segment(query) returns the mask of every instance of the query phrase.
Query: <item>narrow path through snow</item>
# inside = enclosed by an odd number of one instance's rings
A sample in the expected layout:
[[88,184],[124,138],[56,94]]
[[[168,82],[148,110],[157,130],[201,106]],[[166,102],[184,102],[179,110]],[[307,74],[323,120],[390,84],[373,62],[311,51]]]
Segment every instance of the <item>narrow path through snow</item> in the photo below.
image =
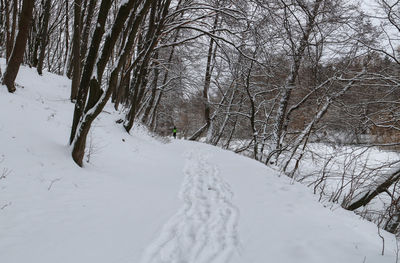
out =
[[193,153],[189,153],[184,170],[185,178],[179,196],[184,202],[183,206],[164,226],[159,237],[147,248],[142,258],[142,263],[159,263],[163,262],[176,263],[224,263],[228,262],[236,250],[239,242],[237,228],[239,216],[239,211],[232,203],[233,194],[229,186],[218,174],[219,172],[217,167],[210,164],[204,154]]

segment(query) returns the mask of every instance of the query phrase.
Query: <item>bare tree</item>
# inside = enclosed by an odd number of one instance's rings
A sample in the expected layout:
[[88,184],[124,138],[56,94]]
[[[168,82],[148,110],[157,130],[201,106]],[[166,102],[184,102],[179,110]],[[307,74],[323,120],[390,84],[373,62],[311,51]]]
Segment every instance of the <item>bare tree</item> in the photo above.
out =
[[28,36],[29,28],[31,20],[34,3],[34,0],[24,0],[22,6],[21,15],[18,28],[19,29],[14,46],[14,47],[7,65],[7,68],[4,75],[3,81],[3,85],[7,86],[9,92],[11,93],[15,92],[16,88],[15,87],[14,82],[18,73],[20,65],[23,61],[24,52]]
[[274,147],[273,149],[267,158],[267,163],[276,153],[277,155],[281,151],[283,127],[285,117],[291,94],[296,85],[296,80],[299,72],[300,66],[304,56],[305,51],[308,45],[310,36],[316,25],[316,19],[319,14],[320,7],[323,1],[324,0],[315,0],[311,8],[305,5],[300,1],[296,1],[307,17],[306,25],[302,29],[303,34],[300,35],[300,40],[298,45],[295,44],[299,42],[294,39],[294,33],[290,27],[289,14],[296,15],[291,11],[291,7],[282,0],[284,11],[283,23],[289,39],[292,59],[293,59],[290,66],[290,72],[282,89],[282,93],[275,119],[274,129],[273,127],[274,135]]
[[[96,30],[93,35],[93,38],[86,61],[80,84],[77,103],[75,107],[73,124],[71,134],[70,141],[73,146],[72,155],[75,162],[80,166],[82,166],[86,141],[91,125],[94,120],[101,112],[110,97],[112,93],[112,88],[110,84],[105,92],[101,90],[101,82],[104,71],[112,50],[121,33],[126,20],[130,16],[135,16],[135,20],[134,25],[139,25],[150,7],[151,0],[138,3],[132,0],[126,2],[120,6],[110,34],[106,38],[99,58],[96,64],[97,72],[97,76],[91,77],[95,62],[95,58],[98,51],[101,39],[104,32],[104,26],[107,15],[110,8],[111,1],[103,0],[101,4],[98,19]],[[126,57],[121,55],[116,71],[112,74],[117,75]],[[137,32],[138,26],[133,26],[131,32],[133,40]],[[88,84],[90,84],[91,93],[88,101],[86,103],[86,99],[88,92]],[[132,48],[132,41],[128,43],[127,49]],[[114,84],[114,80],[109,80]]]
[[39,75],[42,75],[43,67],[43,65],[45,57],[46,47],[48,43],[48,26],[50,17],[51,1],[52,0],[46,0],[46,1],[43,8],[44,8],[43,20],[41,28],[40,37],[40,52],[37,66],[37,70]]

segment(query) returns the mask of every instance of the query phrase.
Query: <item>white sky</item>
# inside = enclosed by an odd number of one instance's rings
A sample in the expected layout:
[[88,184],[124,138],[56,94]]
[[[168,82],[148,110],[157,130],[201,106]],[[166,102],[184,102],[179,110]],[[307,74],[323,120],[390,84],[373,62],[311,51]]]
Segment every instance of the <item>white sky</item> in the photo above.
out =
[[[386,32],[382,37],[381,42],[383,47],[387,50],[391,50],[391,44],[395,48],[400,46],[400,35],[397,29],[393,26],[387,24],[387,20],[384,19],[385,15],[382,9],[379,4],[379,0],[361,0],[360,2],[361,6],[365,13],[371,16],[371,20],[374,26],[382,27],[382,32]],[[388,0],[389,3],[393,3],[396,1]]]

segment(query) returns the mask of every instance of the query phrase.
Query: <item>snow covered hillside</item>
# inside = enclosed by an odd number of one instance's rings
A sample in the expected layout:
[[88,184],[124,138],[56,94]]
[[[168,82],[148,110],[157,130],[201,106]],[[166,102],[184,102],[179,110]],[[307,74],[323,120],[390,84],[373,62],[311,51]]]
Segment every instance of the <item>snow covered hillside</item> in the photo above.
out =
[[136,127],[129,136],[115,121],[121,117],[110,108],[101,114],[88,141],[90,157],[84,168],[80,168],[72,161],[67,141],[70,130],[73,106],[68,100],[70,83],[66,78],[46,73],[40,78],[33,69],[22,68],[17,79],[18,84],[25,87],[10,95],[4,86],[0,91],[0,263],[7,263],[84,263],[166,262],[207,263],[265,263],[318,263],[396,263],[396,242],[393,235],[380,230],[385,242],[385,254],[381,256],[382,242],[376,226],[337,206],[323,207],[309,189],[277,174],[259,162],[206,144],[177,140],[166,142],[151,137],[143,128]]

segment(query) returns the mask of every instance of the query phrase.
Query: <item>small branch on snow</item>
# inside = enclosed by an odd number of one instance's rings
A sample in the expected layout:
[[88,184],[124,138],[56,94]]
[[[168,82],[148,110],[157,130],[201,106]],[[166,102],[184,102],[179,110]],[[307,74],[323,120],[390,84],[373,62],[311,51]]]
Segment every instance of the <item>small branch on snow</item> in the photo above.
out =
[[48,191],[50,191],[54,183],[61,180],[63,178],[57,178],[53,180],[52,180],[49,185],[48,187]]
[[11,205],[13,203],[10,202],[4,205],[0,208],[2,210]]
[[3,179],[5,179],[11,172],[12,171],[6,168],[5,167],[0,175],[0,180]]

